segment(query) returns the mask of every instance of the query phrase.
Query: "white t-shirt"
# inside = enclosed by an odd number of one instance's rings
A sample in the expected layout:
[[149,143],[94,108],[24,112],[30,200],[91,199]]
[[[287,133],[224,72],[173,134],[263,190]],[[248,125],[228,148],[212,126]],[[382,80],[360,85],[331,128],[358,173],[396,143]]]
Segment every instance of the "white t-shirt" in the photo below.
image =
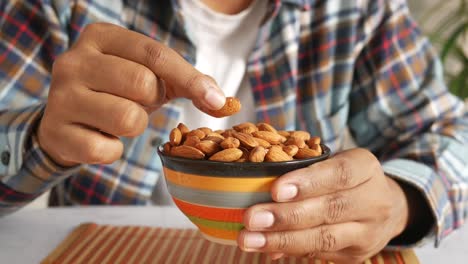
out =
[[192,129],[204,126],[214,129],[225,129],[242,122],[255,121],[254,104],[251,88],[246,72],[246,66],[247,60],[255,44],[261,21],[266,13],[268,0],[256,0],[246,9],[235,15],[227,15],[213,11],[199,0],[182,0],[179,1],[189,37],[196,47],[196,62],[195,67],[201,72],[214,78],[226,96],[236,96],[242,101],[242,108],[240,113],[227,118],[214,118],[200,111],[188,100],[183,100],[182,107],[182,122]]

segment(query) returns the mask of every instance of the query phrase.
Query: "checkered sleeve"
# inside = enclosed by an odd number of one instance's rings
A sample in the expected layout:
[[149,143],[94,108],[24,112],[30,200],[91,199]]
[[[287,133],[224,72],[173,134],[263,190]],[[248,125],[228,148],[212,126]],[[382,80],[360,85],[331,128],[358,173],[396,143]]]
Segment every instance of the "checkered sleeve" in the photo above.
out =
[[363,45],[355,68],[353,89],[351,95],[351,106],[350,129],[358,145],[371,149],[382,162],[384,171],[389,176],[406,183],[420,191],[432,211],[435,221],[433,230],[426,235],[426,239],[434,239],[437,246],[443,238],[462,224],[467,214],[468,206],[468,112],[462,101],[450,93],[443,81],[441,64],[427,40],[421,36],[420,31],[410,17],[407,7],[403,0],[387,1],[370,1],[367,19],[363,23]]
[[29,0],[31,1],[1,1],[0,6],[0,152],[1,156],[0,173],[0,215],[4,215],[17,209],[31,201],[58,182],[74,172],[77,168],[64,168],[53,162],[40,148],[35,137],[35,130],[43,112],[50,81],[50,74],[51,66],[56,54],[62,51],[66,47],[65,35],[59,25],[55,7],[50,4],[43,4],[50,1]]

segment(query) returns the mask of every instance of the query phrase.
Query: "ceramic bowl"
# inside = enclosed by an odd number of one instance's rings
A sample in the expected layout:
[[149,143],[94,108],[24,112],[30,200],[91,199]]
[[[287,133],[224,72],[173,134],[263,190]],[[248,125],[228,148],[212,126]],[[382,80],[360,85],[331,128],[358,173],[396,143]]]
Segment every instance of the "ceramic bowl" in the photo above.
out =
[[162,147],[158,147],[158,153],[162,161],[164,175],[169,192],[176,205],[199,229],[208,240],[223,244],[236,245],[237,235],[243,227],[243,216],[246,209],[254,204],[271,202],[270,188],[276,178],[290,171],[305,167],[328,158],[330,151],[328,147],[322,144],[323,154],[313,158],[281,162],[267,162],[257,163],[245,162],[241,163],[231,162],[221,162],[205,160],[192,160],[184,158],[168,156],[162,152]]

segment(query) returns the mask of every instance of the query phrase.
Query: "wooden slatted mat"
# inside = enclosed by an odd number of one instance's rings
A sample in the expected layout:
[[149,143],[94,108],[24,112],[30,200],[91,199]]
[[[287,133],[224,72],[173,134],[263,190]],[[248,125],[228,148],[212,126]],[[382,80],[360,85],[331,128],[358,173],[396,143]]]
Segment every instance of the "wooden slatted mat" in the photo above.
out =
[[[196,229],[173,229],[137,226],[122,226],[100,225],[92,223],[87,223],[79,226],[48,256],[41,263],[84,263],[89,264],[100,263],[161,263],[180,264],[191,263],[197,264],[206,263],[220,263],[224,264],[233,263],[280,263],[284,264],[295,263],[321,263],[325,264],[328,262],[304,258],[283,258],[274,262],[266,254],[241,252],[236,246],[226,246],[210,242],[203,238]],[[383,252],[365,262],[367,264],[419,264],[417,258],[412,250],[397,252]]]

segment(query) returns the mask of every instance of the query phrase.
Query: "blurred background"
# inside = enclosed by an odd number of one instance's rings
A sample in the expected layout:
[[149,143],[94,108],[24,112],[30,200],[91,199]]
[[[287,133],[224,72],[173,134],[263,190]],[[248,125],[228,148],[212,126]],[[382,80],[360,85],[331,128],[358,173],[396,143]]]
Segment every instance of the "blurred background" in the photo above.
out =
[[[464,99],[468,107],[468,0],[407,0],[413,16],[423,31],[431,40],[441,57],[444,64],[446,82],[449,86],[451,91],[458,96]],[[34,202],[27,206],[29,208],[42,208],[46,206],[48,197],[48,192]],[[153,197],[157,204],[165,204],[169,203],[165,196],[155,195],[158,197]],[[158,183],[157,192],[165,192],[165,189]]]
[[444,64],[446,82],[453,93],[465,99],[468,97],[468,0],[407,0],[411,11],[414,17],[424,32],[430,39],[439,53]]

